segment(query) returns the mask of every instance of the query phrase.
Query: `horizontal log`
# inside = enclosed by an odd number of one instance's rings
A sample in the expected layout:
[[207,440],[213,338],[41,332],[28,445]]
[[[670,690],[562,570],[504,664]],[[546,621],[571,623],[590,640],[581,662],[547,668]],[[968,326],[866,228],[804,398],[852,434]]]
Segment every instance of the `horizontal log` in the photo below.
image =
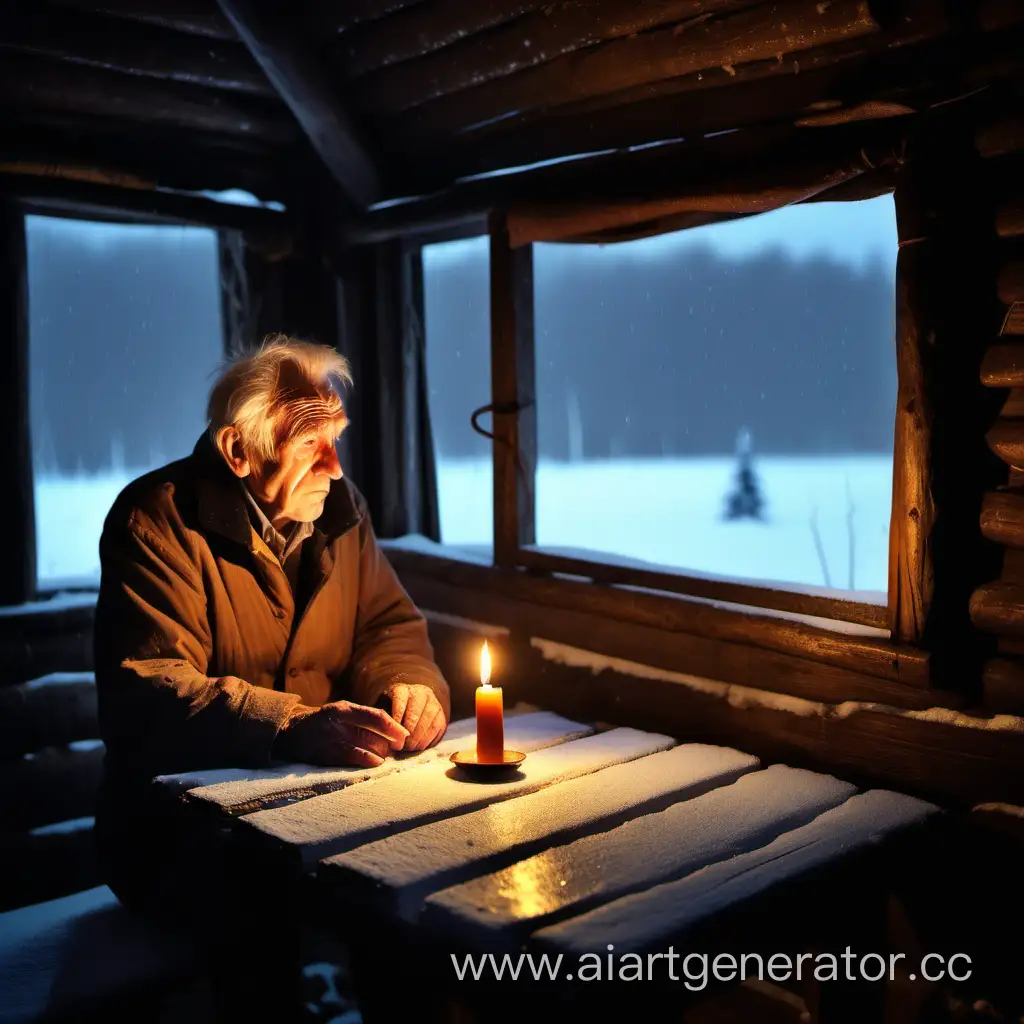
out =
[[0,686],[35,679],[53,672],[86,672],[92,669],[93,648],[92,644],[95,603],[95,595],[85,595],[81,600],[33,602],[27,605],[0,608]]
[[298,140],[298,130],[294,122],[278,103],[177,82],[162,82],[103,69],[10,53],[0,65],[0,103],[23,109],[68,112],[156,124],[172,125],[200,131],[253,138],[276,144],[290,144]]
[[[547,66],[561,58],[585,65],[596,57],[599,50],[615,41],[671,26],[681,49],[702,19],[750,7],[755,0],[673,0],[651,5],[639,5],[628,0],[612,0],[599,5],[567,6],[555,18],[546,10],[534,11],[480,35],[466,33],[452,44],[417,53],[415,37],[407,37],[404,50],[411,59],[389,62],[378,70],[364,63],[358,71],[360,92],[369,92],[364,101],[375,113],[393,113],[499,79],[514,81],[517,74]],[[562,76],[545,72],[548,82],[562,81]],[[418,14],[423,8],[411,8],[407,16]],[[529,87],[528,79],[518,85]],[[651,48],[643,52],[654,55]]]
[[1024,335],[1024,301],[1019,301],[1008,307],[1000,332],[1000,336],[1019,336]]
[[99,737],[95,680],[91,673],[55,673],[20,685],[0,687],[0,758],[8,758],[50,747],[64,746],[74,741]]
[[982,534],[987,538],[1001,544],[1024,548],[1024,492],[1016,491],[992,491],[984,496],[980,520]]
[[[380,89],[375,91],[367,76],[357,98],[362,109],[378,114],[407,110],[405,120],[416,125],[420,133],[440,137],[515,111],[549,107],[591,97],[612,94],[630,87],[712,69],[770,59],[878,31],[878,26],[862,0],[841,0],[826,7],[811,0],[789,0],[782,4],[762,5],[697,25],[679,36],[671,26],[606,43],[577,54],[568,54],[544,64],[405,108]],[[421,83],[423,97],[432,94],[428,83]]]
[[0,833],[0,912],[57,898],[100,884],[93,837],[93,822],[91,818],[75,819],[27,832]]
[[0,799],[4,808],[4,829],[8,831],[26,829],[93,814],[103,770],[104,748],[100,741],[81,741],[62,748],[50,748],[12,760],[0,760]]
[[1024,301],[1024,259],[1017,259],[1008,263],[1000,270],[997,281],[997,287],[1000,300],[1008,305]]
[[1024,734],[1018,731],[971,727],[943,721],[944,711],[896,713],[857,706],[794,704],[768,696],[762,700],[679,681],[646,678],[639,673],[565,664],[543,657],[537,648],[518,647],[511,652],[513,671],[523,699],[577,719],[601,721],[670,733],[687,742],[704,742],[733,746],[772,762],[830,773],[864,786],[883,786],[956,806],[968,807],[983,801],[998,800],[1021,803],[1024,798]]
[[491,607],[497,625],[507,625],[500,617],[505,602],[516,601],[550,616],[554,608],[594,617],[595,625],[611,620],[650,627],[676,637],[680,644],[687,635],[772,651],[866,675],[911,688],[928,688],[928,660],[926,652],[851,632],[841,633],[789,617],[731,611],[706,602],[631,589],[620,589],[561,578],[537,576],[514,570],[503,570],[430,554],[409,551],[384,542],[388,557],[402,578],[417,586],[426,606],[472,619],[487,618],[473,612],[478,603],[493,598]]
[[139,76],[190,83],[202,86],[270,97],[276,95],[267,80],[239,42],[195,38],[142,23],[80,14],[72,10],[57,12],[41,7],[21,9],[5,18],[0,50],[32,54]]
[[1024,388],[1013,388],[1008,393],[1003,406],[1000,411],[1000,416],[1006,418],[1024,418]]
[[381,19],[424,1],[422,0],[347,0],[342,5],[335,0],[306,0],[300,15],[311,37],[326,40],[349,30],[354,26]]
[[991,345],[986,351],[982,359],[981,374],[982,383],[990,387],[1009,388],[1024,387],[1024,341],[1019,342],[1002,342]]
[[674,574],[599,561],[597,554],[592,561],[529,549],[518,551],[517,562],[529,569],[579,576],[601,583],[636,586],[753,607],[764,608],[860,624],[880,629],[887,628],[888,614],[885,606],[835,598],[728,580],[691,576],[682,571]]
[[450,189],[407,202],[386,205],[346,224],[342,231],[355,242],[401,236],[429,224],[449,223],[482,215],[494,207],[517,207],[517,221],[522,222],[523,207],[529,208],[535,221],[560,234],[547,236],[564,238],[595,230],[592,224],[581,228],[580,220],[592,219],[593,206],[612,217],[606,229],[671,214],[690,213],[755,213],[807,199],[869,170],[865,157],[875,169],[897,163],[901,133],[892,120],[808,130],[785,125],[769,125],[750,130],[652,147],[639,152],[613,153],[458,183]]
[[983,704],[989,711],[1005,714],[1024,715],[1024,661],[1017,659],[1000,657],[991,659],[985,666],[983,672]]
[[975,591],[970,600],[970,609],[971,619],[978,628],[988,632],[1007,635],[1020,638],[1024,637],[1024,585],[1000,580],[983,585]]
[[236,38],[230,24],[220,14],[215,5],[207,0],[54,0],[61,7],[100,13],[207,38],[228,40]]
[[989,430],[986,436],[986,440],[991,450],[1001,459],[1009,465],[1019,468],[1024,468],[1024,420],[1010,419],[998,419]]

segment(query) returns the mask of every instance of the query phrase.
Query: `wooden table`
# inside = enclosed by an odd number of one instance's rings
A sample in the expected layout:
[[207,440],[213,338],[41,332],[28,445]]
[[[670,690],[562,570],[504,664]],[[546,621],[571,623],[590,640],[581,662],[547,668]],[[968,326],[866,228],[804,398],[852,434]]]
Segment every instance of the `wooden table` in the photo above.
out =
[[[349,942],[363,984],[367,1020],[427,1015],[423,992],[431,1009],[487,1005],[480,1019],[561,1014],[567,1005],[583,1000],[590,1016],[616,1018],[655,990],[668,991],[678,1005],[705,997],[716,985],[686,987],[678,958],[671,981],[668,958],[648,959],[648,953],[795,952],[811,945],[884,954],[880,840],[909,836],[939,811],[934,805],[887,790],[860,791],[844,780],[780,765],[765,766],[741,751],[702,744],[679,744],[668,736],[625,728],[599,730],[543,711],[508,716],[505,747],[528,753],[520,769],[489,781],[470,780],[447,757],[474,744],[474,722],[454,722],[439,747],[371,769],[324,770],[295,765],[262,772],[216,772],[159,779],[160,787],[182,799],[196,822],[222,830],[241,891],[257,902],[269,879],[281,898],[271,926],[283,937],[276,953],[288,962],[287,936],[304,921],[315,920]],[[562,957],[559,982],[458,982],[451,955],[525,953]],[[879,1009],[879,987],[836,983],[821,984],[819,1018],[867,1022]],[[582,984],[564,978],[574,964],[597,970],[599,953],[603,973],[642,970],[644,982]],[[268,930],[265,904],[256,919]]]

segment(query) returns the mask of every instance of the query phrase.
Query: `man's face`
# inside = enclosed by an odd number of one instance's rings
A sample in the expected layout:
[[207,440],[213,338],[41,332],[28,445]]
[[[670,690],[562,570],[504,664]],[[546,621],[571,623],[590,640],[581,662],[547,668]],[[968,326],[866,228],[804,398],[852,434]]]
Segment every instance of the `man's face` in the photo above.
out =
[[278,446],[275,459],[261,464],[254,460],[250,464],[249,487],[275,527],[279,528],[288,522],[313,522],[321,515],[331,482],[343,476],[335,445],[347,422],[343,415],[283,441]]

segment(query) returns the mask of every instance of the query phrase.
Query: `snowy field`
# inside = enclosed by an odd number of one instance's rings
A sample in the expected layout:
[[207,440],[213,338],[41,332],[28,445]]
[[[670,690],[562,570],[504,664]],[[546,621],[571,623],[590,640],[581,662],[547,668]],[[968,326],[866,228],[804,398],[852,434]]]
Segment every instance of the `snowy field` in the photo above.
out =
[[[541,463],[537,475],[538,544],[552,548],[584,549],[705,573],[803,585],[882,592],[886,591],[892,468],[891,456],[864,455],[837,457],[759,457],[755,462],[766,504],[766,521],[724,521],[721,514],[735,474],[736,459],[728,457]],[[96,583],[99,572],[97,545],[104,517],[117,493],[135,473],[67,477],[36,476],[36,503],[39,583],[45,588]],[[491,470],[489,461],[443,461],[438,467],[443,542],[455,545],[488,545],[491,540]],[[812,522],[816,524],[824,559],[818,554]]]

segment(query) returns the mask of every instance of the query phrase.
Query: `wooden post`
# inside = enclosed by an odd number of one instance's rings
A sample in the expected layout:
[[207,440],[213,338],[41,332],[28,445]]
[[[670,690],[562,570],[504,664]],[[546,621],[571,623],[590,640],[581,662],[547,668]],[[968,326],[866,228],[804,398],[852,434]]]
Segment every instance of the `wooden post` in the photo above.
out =
[[5,539],[0,556],[0,605],[19,604],[31,598],[36,586],[36,559],[34,493],[30,436],[29,385],[29,339],[27,261],[24,216],[17,204],[0,202],[0,442],[7,471],[4,501],[0,505],[0,533]]
[[894,639],[932,650],[933,679],[939,687],[963,689],[979,685],[982,638],[971,627],[968,606],[972,589],[998,573],[998,550],[981,536],[980,519],[983,495],[1005,481],[1005,470],[986,446],[985,435],[998,411],[999,397],[980,383],[985,342],[998,330],[999,306],[995,291],[993,210],[968,124],[951,119],[922,124],[910,142],[895,194],[901,250],[897,270],[897,356],[899,371],[890,552],[890,620]]
[[493,214],[490,221],[491,359],[493,415],[494,517],[494,561],[498,566],[514,566],[519,547],[535,544],[535,477],[537,454],[534,354],[533,277],[532,247],[526,246],[515,249],[510,248],[507,221],[505,214]]

